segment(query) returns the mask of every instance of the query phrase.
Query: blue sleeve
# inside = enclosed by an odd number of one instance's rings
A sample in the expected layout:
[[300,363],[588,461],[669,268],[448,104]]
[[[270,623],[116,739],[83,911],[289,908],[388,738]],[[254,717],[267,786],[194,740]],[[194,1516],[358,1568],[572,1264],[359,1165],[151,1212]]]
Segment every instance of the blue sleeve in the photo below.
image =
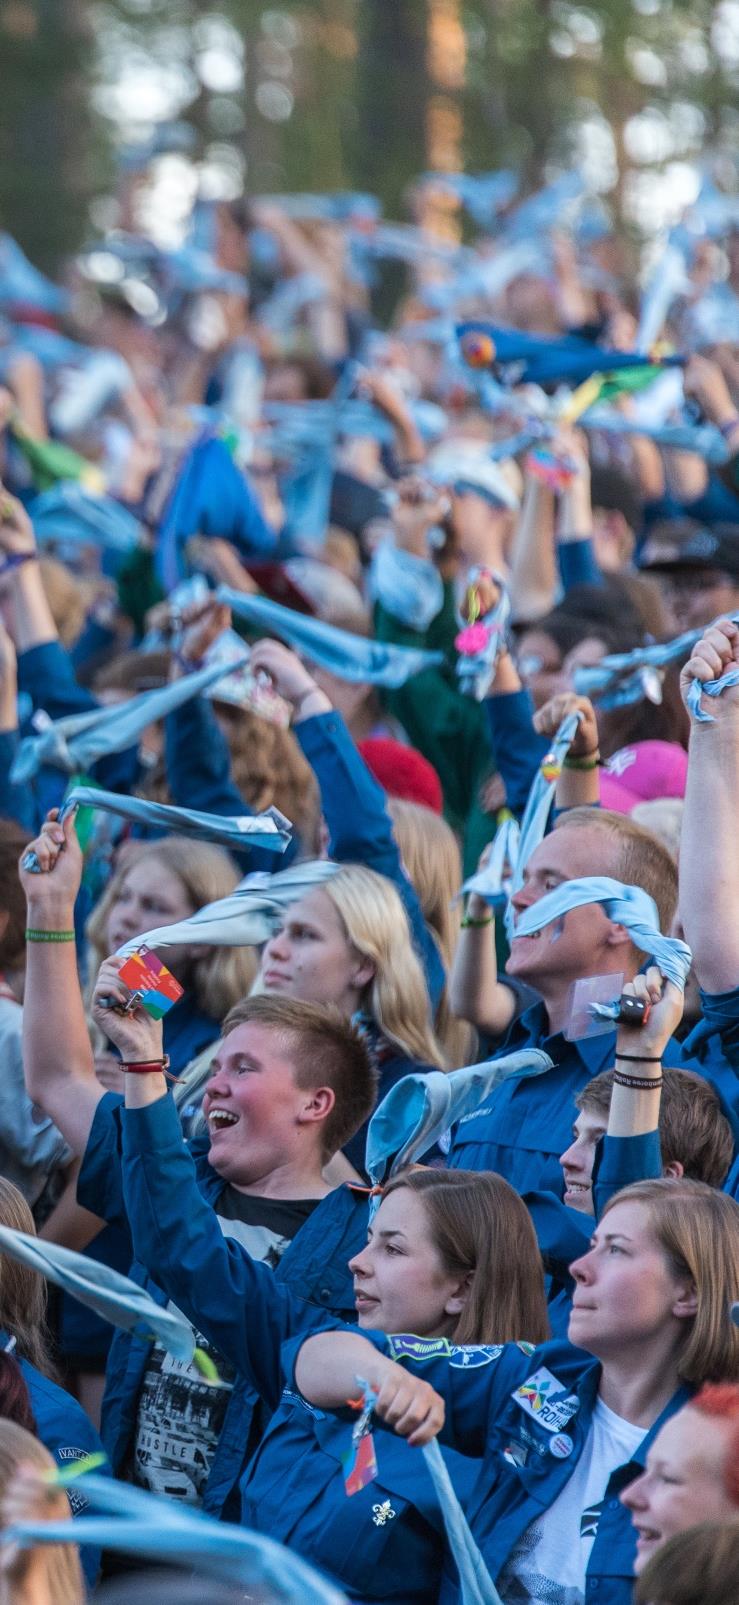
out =
[[424,970],[433,1009],[437,1007],[445,982],[445,974],[436,943],[426,925],[416,890],[404,872],[386,805],[386,795],[365,764],[339,714],[333,712],[320,714],[298,723],[294,733],[318,780],[323,811],[329,831],[331,856],[340,862],[359,862],[390,879],[401,896]]
[[121,1112],[124,1099],[117,1093],[106,1093],[97,1106],[77,1181],[77,1203],[111,1224],[126,1225],[126,1218],[122,1187],[121,1138]]
[[[18,687],[30,695],[35,709],[42,708],[53,721],[71,715],[88,712],[99,706],[98,699],[78,684],[70,656],[57,639],[18,654]],[[91,766],[91,774],[104,789],[127,791],[135,784],[138,768],[137,745],[122,752],[110,754]]]
[[18,654],[18,691],[25,691],[31,698],[35,709],[43,708],[52,720],[92,710],[98,706],[97,699],[77,683],[70,656],[57,639],[33,647]]
[[239,1241],[223,1235],[216,1213],[199,1192],[193,1160],[182,1139],[178,1115],[170,1095],[143,1109],[123,1111],[123,1184],[135,1255],[166,1293],[274,1409],[282,1391],[280,1345],[297,1330],[307,1331],[327,1324],[327,1316],[280,1286],[269,1266],[253,1261]]
[[[77,1400],[23,1360],[21,1366],[27,1384],[38,1429],[39,1438],[62,1470],[68,1470],[71,1463],[103,1450],[101,1439]],[[100,1552],[98,1546],[84,1545],[80,1547],[80,1560],[89,1588],[94,1588],[100,1569]],[[89,1506],[83,1492],[84,1482],[72,1482],[67,1491],[73,1517],[89,1514]],[[107,1465],[100,1468],[102,1475],[108,1475]]]
[[523,1194],[523,1199],[533,1219],[540,1251],[547,1267],[567,1268],[571,1262],[586,1251],[592,1232],[592,1221],[590,1217],[565,1205],[554,1193],[543,1191],[534,1191]]
[[659,1178],[662,1174],[662,1160],[659,1131],[655,1130],[638,1136],[622,1137],[605,1137],[596,1158],[596,1165],[593,1177],[593,1196],[596,1218],[600,1218],[607,1204],[613,1196],[623,1188],[637,1181]]
[[667,1050],[666,1063],[693,1070],[705,1077],[716,1089],[734,1131],[735,1141],[739,1141],[739,987],[728,992],[719,994],[709,994],[701,990],[702,1015],[697,1024],[678,1048],[677,1058]]
[[[463,1363],[463,1352],[444,1338],[420,1338],[410,1335],[387,1335],[364,1331],[361,1336],[386,1355],[426,1381],[444,1399],[446,1410],[445,1423],[438,1440],[469,1456],[481,1458],[486,1448],[489,1418],[505,1404],[510,1393],[534,1367],[531,1344],[475,1345],[475,1364],[469,1367]],[[312,1334],[302,1334],[286,1343],[281,1357],[288,1386],[299,1392],[295,1379],[295,1368],[302,1343]]]
[[557,550],[560,573],[565,594],[579,584],[603,586],[603,576],[595,558],[592,539],[589,535],[587,538],[566,542],[558,542]]
[[[200,810],[222,816],[237,816],[254,814],[233,781],[229,748],[208,697],[196,696],[165,718],[165,757],[167,777],[173,801],[176,805]],[[295,855],[297,843],[293,840],[282,856],[255,847],[233,855],[245,873],[260,870],[273,871],[287,867]]]
[[10,782],[10,770],[19,746],[19,735],[17,730],[0,732],[0,817],[14,820],[30,832],[35,832],[36,819],[33,794],[28,784],[15,784]]
[[547,738],[538,736],[533,726],[534,706],[529,691],[522,689],[518,691],[489,696],[485,701],[492,746],[497,758],[498,768],[505,785],[508,809],[519,819],[523,813],[533,779],[549,747]]

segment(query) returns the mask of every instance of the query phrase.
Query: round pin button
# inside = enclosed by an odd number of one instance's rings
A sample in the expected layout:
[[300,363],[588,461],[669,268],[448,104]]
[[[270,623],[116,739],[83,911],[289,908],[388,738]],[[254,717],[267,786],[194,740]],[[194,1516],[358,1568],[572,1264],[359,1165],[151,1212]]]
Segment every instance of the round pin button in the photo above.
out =
[[549,1448],[551,1453],[554,1457],[563,1459],[568,1457],[571,1453],[574,1446],[572,1437],[565,1433],[561,1433],[556,1435],[551,1441]]

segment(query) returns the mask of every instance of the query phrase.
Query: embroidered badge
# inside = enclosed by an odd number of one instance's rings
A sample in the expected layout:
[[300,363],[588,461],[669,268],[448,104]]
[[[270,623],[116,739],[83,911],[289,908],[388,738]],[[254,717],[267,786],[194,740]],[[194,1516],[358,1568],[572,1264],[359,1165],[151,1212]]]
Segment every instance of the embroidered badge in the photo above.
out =
[[395,1518],[397,1513],[391,1505],[389,1499],[381,1503],[377,1503],[372,1506],[373,1518],[373,1523],[378,1527],[382,1527],[389,1521]]
[[450,1349],[450,1364],[452,1368],[469,1369],[484,1366],[499,1358],[504,1349],[502,1345],[489,1346],[459,1345],[452,1345]]
[[511,1395],[518,1406],[549,1432],[560,1433],[575,1414],[579,1406],[578,1395],[567,1394],[563,1384],[546,1368],[542,1366]]
[[408,1335],[392,1336],[390,1341],[393,1358],[398,1359],[405,1355],[418,1361],[441,1357],[448,1357],[451,1351],[449,1341],[443,1338],[422,1338]]

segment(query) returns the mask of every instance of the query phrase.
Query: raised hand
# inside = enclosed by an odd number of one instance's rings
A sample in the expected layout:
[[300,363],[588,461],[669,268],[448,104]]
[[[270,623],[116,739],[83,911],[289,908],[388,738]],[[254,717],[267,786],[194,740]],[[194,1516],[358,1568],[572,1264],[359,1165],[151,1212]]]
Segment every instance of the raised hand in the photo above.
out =
[[599,738],[595,710],[590,700],[573,692],[565,692],[552,697],[534,716],[534,727],[539,734],[553,737],[565,717],[574,712],[580,712],[582,716],[569,751],[573,757],[591,756],[598,751]]
[[[60,825],[57,819],[58,809],[50,811],[38,837],[24,850],[19,867],[20,880],[27,898],[30,924],[43,912],[62,910],[71,917],[82,878],[83,857],[75,831],[75,810],[70,813]],[[25,853],[35,851],[39,866],[39,873],[32,873],[23,867]]]
[[[681,692],[689,712],[688,693],[693,681],[711,682],[722,677],[729,669],[739,666],[739,626],[726,617],[710,626],[693,649],[691,656],[681,672]],[[739,686],[726,688],[723,694],[710,700],[710,711],[714,722],[730,716],[739,709]]]

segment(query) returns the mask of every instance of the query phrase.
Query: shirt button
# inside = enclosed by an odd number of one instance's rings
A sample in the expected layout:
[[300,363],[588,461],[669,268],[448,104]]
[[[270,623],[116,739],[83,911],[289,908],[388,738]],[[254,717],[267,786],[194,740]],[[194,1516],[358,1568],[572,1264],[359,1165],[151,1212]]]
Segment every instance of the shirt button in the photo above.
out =
[[319,1296],[322,1302],[329,1303],[331,1299],[331,1289],[327,1287],[324,1287],[319,1290]]
[[608,1501],[608,1508],[612,1510],[617,1510],[620,1506],[621,1501],[617,1498],[613,1498]]

